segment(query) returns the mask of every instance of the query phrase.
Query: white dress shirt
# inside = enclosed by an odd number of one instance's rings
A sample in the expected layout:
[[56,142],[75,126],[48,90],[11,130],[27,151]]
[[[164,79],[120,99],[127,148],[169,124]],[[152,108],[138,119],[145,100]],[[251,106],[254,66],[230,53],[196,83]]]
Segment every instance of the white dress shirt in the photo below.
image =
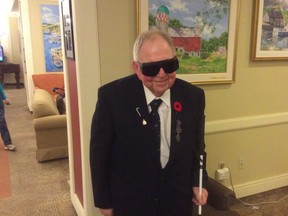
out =
[[170,152],[171,134],[171,112],[170,93],[170,89],[164,92],[164,94],[160,97],[155,97],[152,93],[147,87],[143,85],[145,93],[147,105],[148,106],[149,112],[151,112],[151,108],[149,104],[155,99],[159,98],[163,101],[160,106],[159,105],[158,111],[160,118],[160,131],[161,135],[160,140],[161,140],[160,147],[160,162],[163,169],[166,165],[169,159]]

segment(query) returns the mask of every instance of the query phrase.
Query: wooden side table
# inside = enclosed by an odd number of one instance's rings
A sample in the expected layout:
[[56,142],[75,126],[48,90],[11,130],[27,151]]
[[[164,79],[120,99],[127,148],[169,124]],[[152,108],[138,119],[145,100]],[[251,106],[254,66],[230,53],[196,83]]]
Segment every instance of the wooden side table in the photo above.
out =
[[4,74],[9,73],[14,73],[15,75],[16,83],[16,87],[19,88],[20,88],[20,64],[6,63],[0,63],[0,80],[1,84],[3,83],[4,79]]

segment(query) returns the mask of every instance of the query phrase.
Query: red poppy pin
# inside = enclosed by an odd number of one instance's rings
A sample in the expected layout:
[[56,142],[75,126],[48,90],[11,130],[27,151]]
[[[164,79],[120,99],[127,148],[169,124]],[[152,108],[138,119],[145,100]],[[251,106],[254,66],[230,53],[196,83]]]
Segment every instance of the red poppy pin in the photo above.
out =
[[180,134],[182,133],[181,122],[180,118],[179,120],[179,116],[178,112],[179,114],[182,110],[182,104],[180,102],[176,101],[175,103],[174,101],[174,106],[173,106],[176,112],[177,112],[176,116],[177,114],[176,127],[176,141],[179,142],[180,142],[181,138]]
[[175,103],[174,101],[174,108],[176,112],[181,112],[182,108],[182,104],[180,102],[176,101]]

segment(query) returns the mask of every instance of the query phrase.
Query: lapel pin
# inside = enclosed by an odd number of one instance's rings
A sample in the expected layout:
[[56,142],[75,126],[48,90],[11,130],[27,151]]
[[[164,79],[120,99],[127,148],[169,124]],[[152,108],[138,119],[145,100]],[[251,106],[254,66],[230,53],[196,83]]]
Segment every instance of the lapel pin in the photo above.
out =
[[145,119],[143,119],[142,124],[143,125],[147,125],[147,123]]
[[142,125],[147,125],[147,121],[143,118],[139,111],[139,107],[137,107],[136,110],[137,113],[142,120]]

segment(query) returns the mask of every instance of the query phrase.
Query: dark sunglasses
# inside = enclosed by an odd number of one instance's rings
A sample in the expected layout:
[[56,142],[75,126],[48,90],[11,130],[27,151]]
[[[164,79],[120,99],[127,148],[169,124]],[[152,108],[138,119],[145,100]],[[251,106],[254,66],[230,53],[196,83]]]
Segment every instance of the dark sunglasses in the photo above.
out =
[[174,57],[174,58],[161,61],[144,63],[139,63],[139,66],[142,72],[145,76],[154,77],[158,74],[161,68],[168,74],[175,72],[179,67],[179,62],[177,57]]

